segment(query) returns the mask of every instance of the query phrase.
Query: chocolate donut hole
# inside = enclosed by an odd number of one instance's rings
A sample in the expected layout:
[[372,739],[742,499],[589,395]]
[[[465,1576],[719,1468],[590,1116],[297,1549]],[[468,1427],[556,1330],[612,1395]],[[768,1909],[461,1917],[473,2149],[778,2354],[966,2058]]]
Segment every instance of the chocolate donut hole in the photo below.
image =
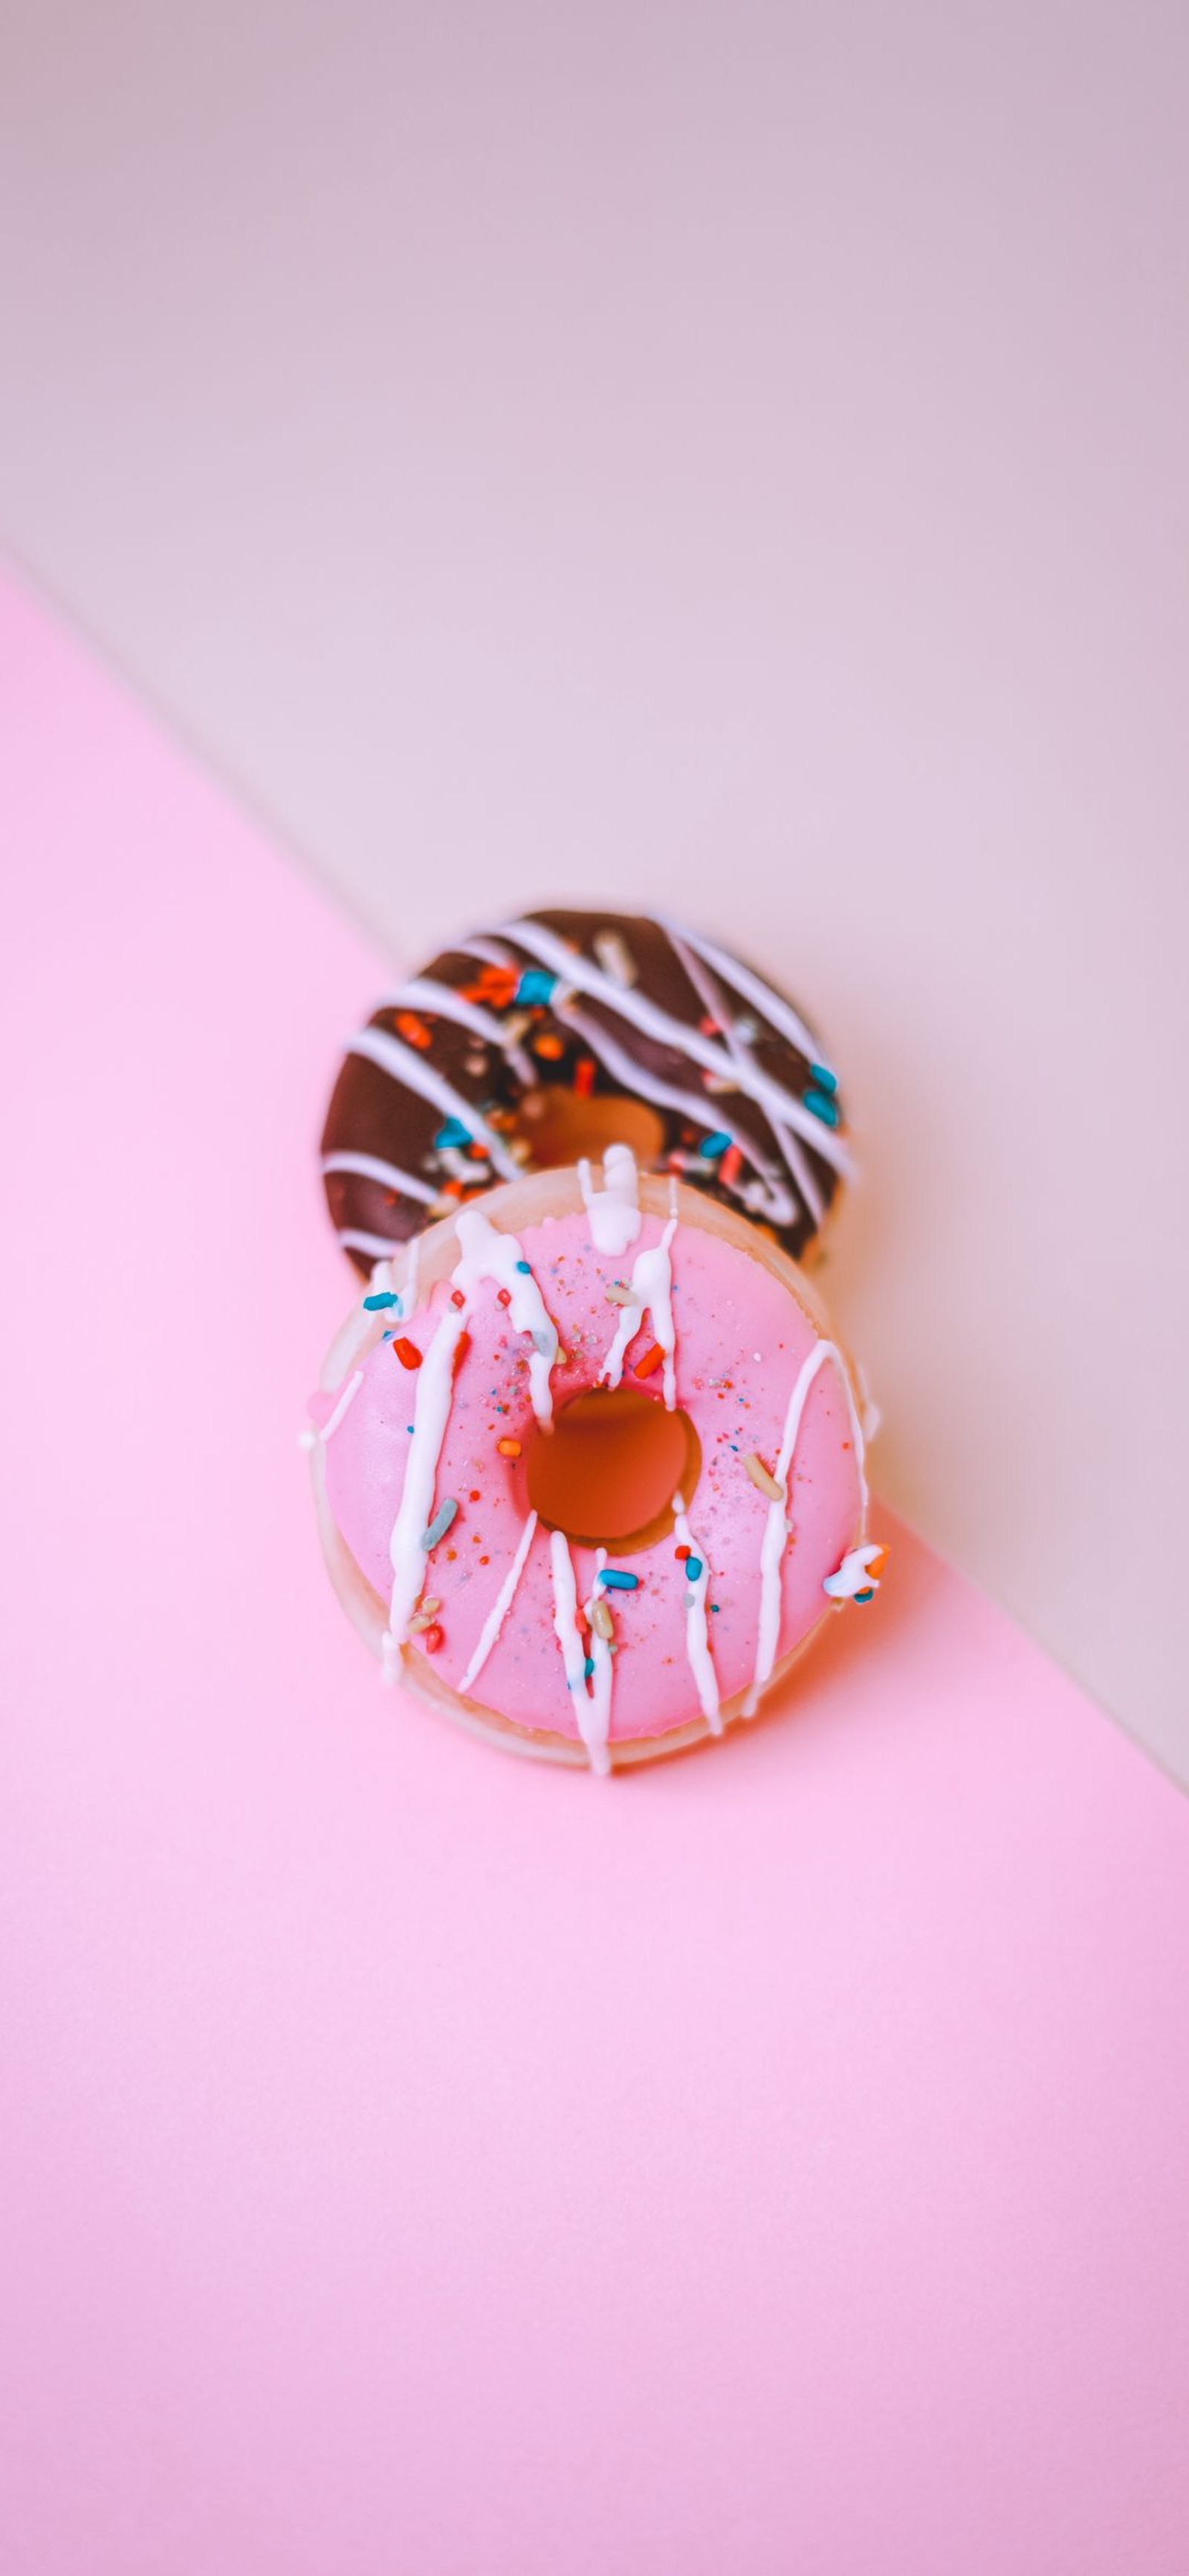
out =
[[517,1115],[537,1169],[569,1167],[583,1159],[600,1162],[608,1145],[616,1143],[629,1146],[642,1170],[655,1165],[662,1156],[666,1133],[660,1115],[645,1101],[636,1097],[601,1095],[582,1096],[562,1088],[538,1088],[525,1093]]
[[559,1408],[550,1431],[537,1430],[530,1439],[525,1460],[528,1499],[546,1528],[560,1530],[573,1545],[604,1547],[619,1557],[655,1544],[674,1527],[674,1495],[688,1507],[700,1474],[702,1449],[689,1416],[632,1387],[585,1389]]

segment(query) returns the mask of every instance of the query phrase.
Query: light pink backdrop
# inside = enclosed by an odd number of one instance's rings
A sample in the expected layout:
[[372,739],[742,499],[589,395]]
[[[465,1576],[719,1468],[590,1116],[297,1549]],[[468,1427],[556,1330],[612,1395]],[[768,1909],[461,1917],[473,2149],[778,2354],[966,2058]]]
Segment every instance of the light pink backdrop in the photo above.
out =
[[318,1209],[309,1156],[337,1037],[374,985],[375,961],[77,650],[11,591],[0,598],[1,826],[19,873],[18,968],[6,977],[10,1324],[6,1397],[3,1854],[4,2566],[22,2576],[655,2576],[787,2576],[1179,2576],[1189,2553],[1189,2250],[1184,2183],[1189,2120],[1189,1820],[1178,1796],[1035,1648],[902,1531],[877,1612],[837,1623],[788,1714],[706,1755],[607,1787],[500,1759],[379,1689],[320,1578],[296,1436],[306,1382],[346,1287]]

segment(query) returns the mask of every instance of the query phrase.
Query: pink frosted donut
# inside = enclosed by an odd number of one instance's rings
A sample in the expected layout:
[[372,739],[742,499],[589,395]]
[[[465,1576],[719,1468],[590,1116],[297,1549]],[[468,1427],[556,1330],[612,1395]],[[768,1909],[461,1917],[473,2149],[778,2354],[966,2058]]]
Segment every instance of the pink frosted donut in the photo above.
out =
[[398,1272],[383,1262],[330,1352],[308,1435],[324,1551],[341,1598],[389,1674],[507,1746],[602,1769],[683,1747],[752,1711],[833,1607],[875,1593],[882,1552],[866,1544],[861,1398],[812,1292],[789,1258],[743,1221],[676,1183],[638,1177],[630,1152],[610,1147],[602,1171],[549,1171],[495,1193],[412,1243]]

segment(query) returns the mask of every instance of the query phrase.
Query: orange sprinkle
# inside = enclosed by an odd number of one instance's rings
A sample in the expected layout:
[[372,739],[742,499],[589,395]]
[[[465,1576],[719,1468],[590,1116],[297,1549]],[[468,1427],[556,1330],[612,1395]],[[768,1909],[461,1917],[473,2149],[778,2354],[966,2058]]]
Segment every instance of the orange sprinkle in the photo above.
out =
[[692,1552],[691,1548],[684,1544],[677,1547],[674,1552],[676,1558],[680,1561],[688,1559]]
[[664,1356],[661,1344],[654,1342],[639,1359],[632,1363],[633,1373],[637,1378],[647,1377],[657,1368]]
[[393,1341],[392,1347],[394,1354],[406,1369],[413,1370],[421,1366],[423,1355],[419,1348],[407,1337],[402,1337]]
[[463,1195],[463,1185],[458,1179],[452,1178],[443,1185],[441,1196],[452,1199],[460,1199]]
[[453,1359],[453,1367],[456,1372],[463,1360],[471,1344],[471,1334],[465,1330],[460,1334],[456,1344]]
[[586,1057],[579,1060],[575,1068],[573,1082],[573,1089],[576,1096],[582,1098],[589,1098],[593,1092],[596,1070],[595,1062],[592,1058]]
[[508,1437],[502,1437],[496,1442],[498,1454],[508,1458],[518,1458],[522,1452],[522,1444],[518,1440]]
[[396,1024],[399,1035],[409,1044],[420,1050],[428,1049],[432,1043],[429,1031],[422,1020],[414,1013],[403,1011],[398,1014]]
[[534,1051],[539,1057],[550,1061],[560,1059],[564,1052],[564,1041],[552,1032],[547,1031],[535,1037],[532,1042]]

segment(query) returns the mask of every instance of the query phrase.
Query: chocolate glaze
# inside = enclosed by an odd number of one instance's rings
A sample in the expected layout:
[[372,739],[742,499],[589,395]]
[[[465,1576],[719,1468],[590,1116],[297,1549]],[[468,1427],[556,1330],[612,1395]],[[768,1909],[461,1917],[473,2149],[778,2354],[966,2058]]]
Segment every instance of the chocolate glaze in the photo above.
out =
[[[663,1140],[655,1164],[754,1219],[797,1258],[816,1235],[849,1163],[835,1078],[795,1007],[733,956],[684,926],[643,916],[549,908],[465,937],[383,1002],[347,1053],[332,1095],[321,1145],[331,1220],[359,1270],[490,1184],[532,1170],[531,1127],[520,1110],[529,1087],[642,1098],[657,1113]],[[335,1168],[342,1156],[383,1165],[379,1172]]]

